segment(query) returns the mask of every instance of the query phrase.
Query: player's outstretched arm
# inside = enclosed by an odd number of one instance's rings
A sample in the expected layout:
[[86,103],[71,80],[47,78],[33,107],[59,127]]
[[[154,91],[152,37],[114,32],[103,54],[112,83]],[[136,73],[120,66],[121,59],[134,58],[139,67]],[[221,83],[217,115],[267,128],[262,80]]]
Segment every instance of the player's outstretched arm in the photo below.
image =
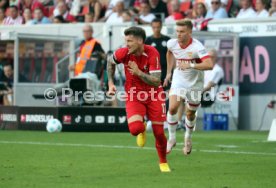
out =
[[211,59],[209,57],[205,59],[204,59],[202,63],[198,64],[186,63],[183,62],[179,63],[178,68],[182,70],[193,68],[193,69],[202,70],[212,70],[214,65]]
[[204,59],[202,63],[196,64],[195,64],[194,68],[198,70],[212,70],[214,65],[211,59],[212,58],[207,58],[205,59]]

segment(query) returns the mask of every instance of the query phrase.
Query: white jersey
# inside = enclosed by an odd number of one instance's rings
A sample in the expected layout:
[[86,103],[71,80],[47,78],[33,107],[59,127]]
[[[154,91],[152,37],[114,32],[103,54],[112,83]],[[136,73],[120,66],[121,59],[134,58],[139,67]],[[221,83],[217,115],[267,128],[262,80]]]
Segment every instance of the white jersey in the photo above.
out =
[[204,71],[204,87],[207,87],[210,81],[211,82],[215,84],[214,91],[213,93],[211,90],[210,95],[213,100],[214,99],[216,94],[218,91],[218,85],[220,81],[224,78],[224,72],[222,68],[222,67],[217,64],[215,64],[212,70],[208,70]]
[[167,43],[167,47],[173,54],[176,60],[176,68],[174,69],[171,88],[178,88],[191,89],[195,88],[199,89],[203,89],[204,77],[204,71],[193,69],[179,70],[181,69],[177,68],[179,63],[181,62],[190,63],[201,63],[205,58],[209,57],[209,55],[202,43],[195,39],[191,38],[191,39],[188,45],[184,47],[179,44],[177,39],[170,39]]

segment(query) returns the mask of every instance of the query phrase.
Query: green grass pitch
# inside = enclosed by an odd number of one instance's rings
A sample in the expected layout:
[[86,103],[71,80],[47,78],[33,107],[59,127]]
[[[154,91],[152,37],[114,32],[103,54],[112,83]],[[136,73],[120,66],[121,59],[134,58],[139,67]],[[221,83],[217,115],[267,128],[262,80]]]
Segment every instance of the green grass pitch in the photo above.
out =
[[225,132],[216,131],[212,132],[195,132],[193,136],[193,153],[187,157],[182,154],[183,140],[183,132],[178,130],[176,147],[168,157],[172,173],[160,173],[158,165],[158,160],[154,145],[154,139],[151,132],[147,132],[147,143],[145,148],[141,149],[136,147],[136,139],[128,133],[66,133],[50,134],[46,132],[30,131],[0,131],[0,188],[95,188],[99,187],[106,188],[120,188],[124,187],[131,188],[164,188],[255,188],[267,188],[276,187],[276,142],[266,142],[268,132],[231,131]]

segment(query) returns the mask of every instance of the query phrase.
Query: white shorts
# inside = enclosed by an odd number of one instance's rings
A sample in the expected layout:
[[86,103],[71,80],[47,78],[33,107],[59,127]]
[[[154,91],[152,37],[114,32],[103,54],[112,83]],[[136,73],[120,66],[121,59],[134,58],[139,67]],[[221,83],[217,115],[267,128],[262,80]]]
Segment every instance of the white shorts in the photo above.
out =
[[201,102],[202,90],[201,88],[194,88],[190,89],[180,88],[171,88],[169,94],[169,96],[175,95],[177,96],[177,100],[181,100],[181,99],[185,100],[185,102],[187,106],[187,108],[191,110],[196,111],[200,105]]

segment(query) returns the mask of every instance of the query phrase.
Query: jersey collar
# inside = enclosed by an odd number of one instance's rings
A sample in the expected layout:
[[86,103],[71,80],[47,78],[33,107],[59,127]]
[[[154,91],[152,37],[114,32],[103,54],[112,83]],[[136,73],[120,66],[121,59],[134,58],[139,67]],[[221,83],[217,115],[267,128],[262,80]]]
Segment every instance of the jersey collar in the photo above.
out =
[[178,43],[179,45],[182,49],[186,49],[192,42],[193,41],[192,37],[191,37],[187,45],[183,46],[184,45],[180,45],[180,43]]

